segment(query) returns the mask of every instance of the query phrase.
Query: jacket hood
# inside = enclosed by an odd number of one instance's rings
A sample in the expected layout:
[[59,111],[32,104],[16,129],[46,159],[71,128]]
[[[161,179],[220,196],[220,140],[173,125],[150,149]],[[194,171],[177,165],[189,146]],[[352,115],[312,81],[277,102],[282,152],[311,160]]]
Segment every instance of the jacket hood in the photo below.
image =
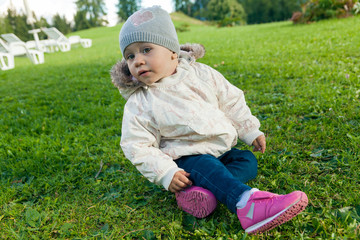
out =
[[[117,62],[112,68],[110,72],[113,85],[118,88],[121,95],[127,100],[131,95],[134,92],[139,88],[145,85],[145,84],[139,81],[132,76],[127,65],[126,61],[123,57],[122,60]],[[205,54],[205,49],[203,45],[199,44],[192,44],[188,43],[180,46],[180,53],[179,60],[184,59],[190,63],[195,62],[196,59],[202,58]]]

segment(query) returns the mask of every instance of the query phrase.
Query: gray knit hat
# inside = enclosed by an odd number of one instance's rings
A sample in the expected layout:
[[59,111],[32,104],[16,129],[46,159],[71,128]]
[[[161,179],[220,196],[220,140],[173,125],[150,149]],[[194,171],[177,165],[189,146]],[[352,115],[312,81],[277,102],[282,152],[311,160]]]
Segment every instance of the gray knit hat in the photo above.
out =
[[176,31],[173,23],[171,19],[169,14],[159,6],[155,6],[143,9],[136,12],[129,17],[122,27],[120,32],[119,39],[121,51],[123,55],[125,50],[127,46],[135,42],[148,42],[156,44],[165,47],[179,55],[180,48]]

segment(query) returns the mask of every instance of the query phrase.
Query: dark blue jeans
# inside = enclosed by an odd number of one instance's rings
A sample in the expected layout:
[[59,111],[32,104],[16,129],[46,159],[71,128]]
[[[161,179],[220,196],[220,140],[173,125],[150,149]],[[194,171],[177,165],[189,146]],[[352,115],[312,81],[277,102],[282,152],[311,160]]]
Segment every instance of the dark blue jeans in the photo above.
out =
[[252,188],[244,184],[248,181],[255,178],[257,174],[257,161],[253,153],[247,150],[239,150],[234,148],[217,158],[208,154],[202,155],[183,156],[175,161],[179,167],[190,173],[190,178],[193,183],[193,185],[205,188],[211,191],[219,201],[227,206],[232,212],[236,212],[236,205],[239,200],[240,195],[245,191]]

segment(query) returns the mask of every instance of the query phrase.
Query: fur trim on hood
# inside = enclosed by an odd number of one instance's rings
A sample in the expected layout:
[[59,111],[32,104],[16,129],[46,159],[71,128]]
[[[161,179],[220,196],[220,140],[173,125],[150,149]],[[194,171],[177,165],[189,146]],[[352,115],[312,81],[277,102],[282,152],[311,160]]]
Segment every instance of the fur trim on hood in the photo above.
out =
[[[133,92],[137,90],[140,87],[144,86],[144,84],[133,77],[130,72],[125,59],[123,57],[122,60],[116,63],[112,68],[110,72],[113,85],[119,89],[121,95],[127,100]],[[179,58],[186,59],[190,63],[194,62],[197,59],[202,58],[205,54],[205,49],[203,45],[199,44],[192,44],[188,43],[180,46],[180,54]]]

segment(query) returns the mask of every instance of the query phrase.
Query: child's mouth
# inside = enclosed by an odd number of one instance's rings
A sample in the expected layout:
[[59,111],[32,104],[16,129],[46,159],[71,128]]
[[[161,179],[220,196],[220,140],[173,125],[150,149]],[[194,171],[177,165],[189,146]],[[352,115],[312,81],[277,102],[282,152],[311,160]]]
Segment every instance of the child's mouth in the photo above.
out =
[[150,72],[151,71],[140,71],[138,75],[141,76],[143,76]]

